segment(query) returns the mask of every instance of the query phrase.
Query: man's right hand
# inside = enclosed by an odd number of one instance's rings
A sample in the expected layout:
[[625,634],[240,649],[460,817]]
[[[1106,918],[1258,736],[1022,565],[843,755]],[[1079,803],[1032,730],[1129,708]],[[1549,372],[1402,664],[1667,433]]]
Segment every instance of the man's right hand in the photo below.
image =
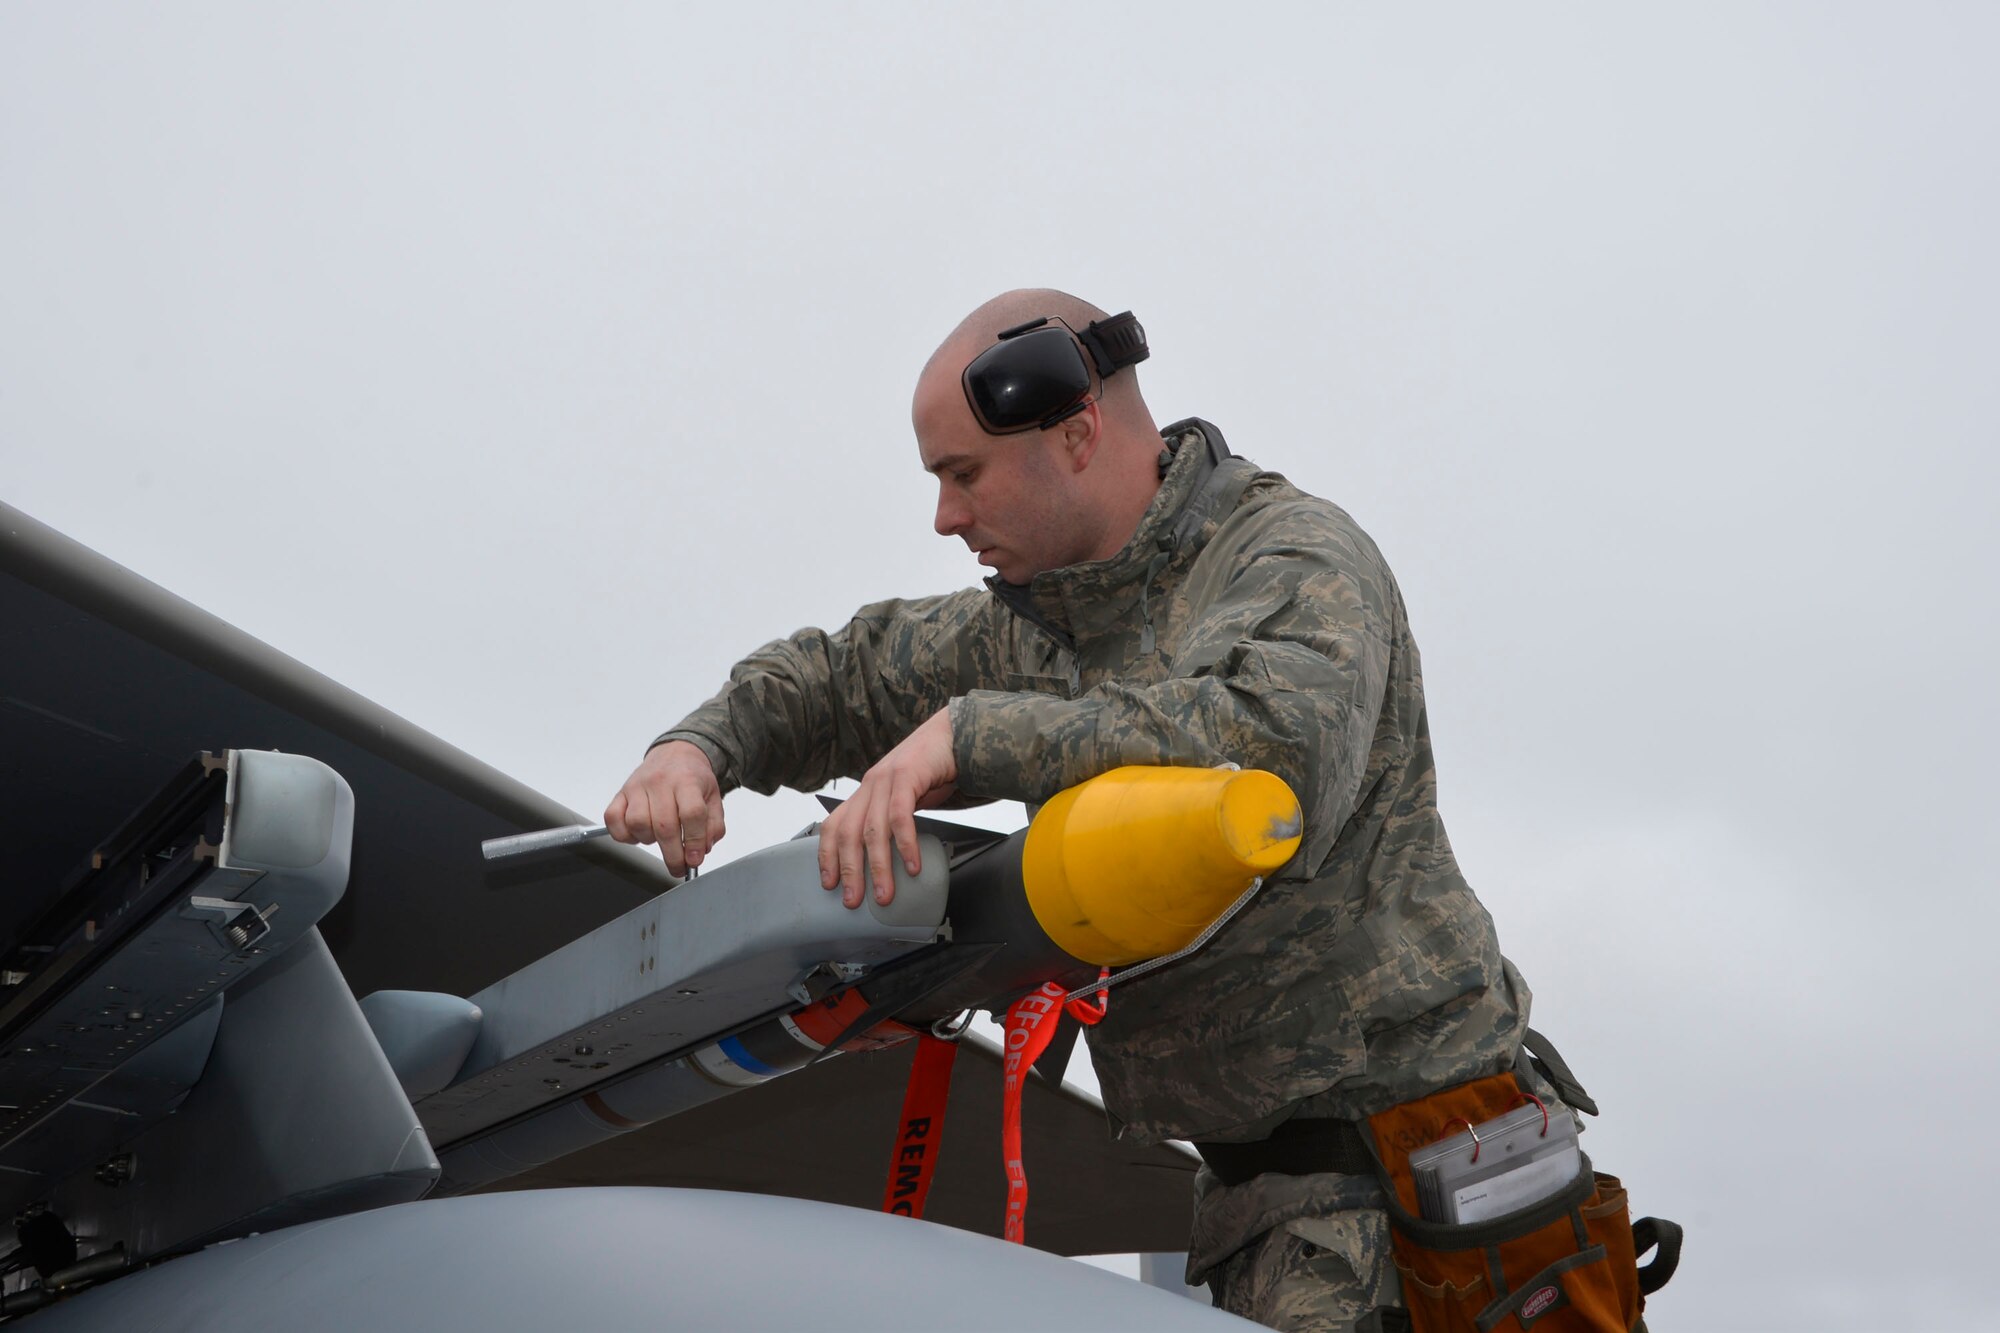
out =
[[667,869],[676,876],[685,876],[690,867],[697,867],[725,832],[722,796],[716,775],[706,754],[696,745],[683,741],[667,741],[652,748],[605,810],[603,821],[615,841],[637,844],[659,844]]

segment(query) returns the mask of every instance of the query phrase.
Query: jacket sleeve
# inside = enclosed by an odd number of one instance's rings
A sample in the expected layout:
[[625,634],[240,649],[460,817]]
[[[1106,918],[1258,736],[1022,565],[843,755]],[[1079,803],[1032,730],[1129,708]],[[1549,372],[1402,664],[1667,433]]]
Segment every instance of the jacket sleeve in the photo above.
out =
[[767,794],[782,786],[811,790],[837,777],[856,777],[957,695],[1002,683],[1002,627],[984,590],[970,590],[940,597],[878,603],[862,608],[843,629],[831,633],[811,627],[758,649],[732,668],[729,682],[712,698],[652,743],[684,739],[705,750],[725,791],[739,786]]
[[1292,505],[1220,554],[1231,563],[1216,595],[1194,608],[1170,677],[1154,685],[1098,684],[1075,700],[975,690],[951,703],[951,720],[959,789],[970,796],[1033,802],[1120,765],[1217,765],[1228,762],[1275,772],[1299,795],[1306,817],[1305,865],[1318,867],[1357,805],[1386,691],[1402,613],[1398,592],[1372,541],[1330,505]]

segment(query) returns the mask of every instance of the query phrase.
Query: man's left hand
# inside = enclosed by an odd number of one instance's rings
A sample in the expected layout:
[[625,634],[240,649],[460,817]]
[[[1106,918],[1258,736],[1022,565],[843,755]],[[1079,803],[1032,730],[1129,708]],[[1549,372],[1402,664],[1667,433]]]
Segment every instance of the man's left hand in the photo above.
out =
[[864,894],[864,863],[878,903],[888,905],[895,895],[891,856],[899,854],[908,873],[914,875],[922,869],[913,813],[948,801],[955,793],[956,768],[948,708],[936,713],[864,774],[857,792],[828,815],[821,825],[818,859],[823,888],[841,888],[845,907],[859,908]]

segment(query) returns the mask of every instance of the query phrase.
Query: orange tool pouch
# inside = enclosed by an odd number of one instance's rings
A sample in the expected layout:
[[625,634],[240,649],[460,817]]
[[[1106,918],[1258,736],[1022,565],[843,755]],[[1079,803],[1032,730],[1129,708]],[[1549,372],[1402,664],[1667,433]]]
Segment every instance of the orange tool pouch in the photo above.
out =
[[[1393,1252],[1413,1333],[1539,1333],[1624,1333],[1639,1327],[1644,1296],[1665,1283],[1678,1259],[1680,1228],[1648,1217],[1636,1229],[1630,1221],[1625,1190],[1615,1177],[1592,1172],[1587,1156],[1573,1184],[1512,1214],[1466,1225],[1428,1221],[1419,1215],[1416,1186],[1408,1164],[1412,1152],[1446,1137],[1454,1120],[1477,1125],[1527,1102],[1512,1073],[1501,1073],[1386,1110],[1368,1119],[1387,1192]],[[1657,1243],[1661,1254],[1644,1271],[1637,1268],[1637,1251]]]

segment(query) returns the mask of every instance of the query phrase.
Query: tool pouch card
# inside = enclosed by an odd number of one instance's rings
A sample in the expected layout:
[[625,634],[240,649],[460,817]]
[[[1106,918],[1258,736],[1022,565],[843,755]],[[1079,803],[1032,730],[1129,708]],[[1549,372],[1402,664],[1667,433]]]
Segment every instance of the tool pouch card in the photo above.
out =
[[[1368,1119],[1388,1198],[1392,1243],[1413,1333],[1580,1333],[1585,1330],[1625,1333],[1639,1325],[1643,1296],[1625,1190],[1616,1178],[1592,1172],[1588,1157],[1572,1149],[1520,1150],[1521,1170],[1537,1182],[1516,1189],[1521,1205],[1465,1223],[1429,1217],[1410,1163],[1413,1153],[1435,1164],[1441,1145],[1459,1125],[1486,1140],[1479,1152],[1498,1154],[1505,1135],[1520,1133],[1520,1108],[1535,1104],[1505,1072],[1393,1108]],[[1558,1183],[1549,1178],[1552,1162],[1575,1163],[1574,1176]],[[1428,1211],[1452,1216],[1452,1205],[1432,1188]],[[1562,1122],[1537,1113],[1533,1123],[1560,1133]]]

